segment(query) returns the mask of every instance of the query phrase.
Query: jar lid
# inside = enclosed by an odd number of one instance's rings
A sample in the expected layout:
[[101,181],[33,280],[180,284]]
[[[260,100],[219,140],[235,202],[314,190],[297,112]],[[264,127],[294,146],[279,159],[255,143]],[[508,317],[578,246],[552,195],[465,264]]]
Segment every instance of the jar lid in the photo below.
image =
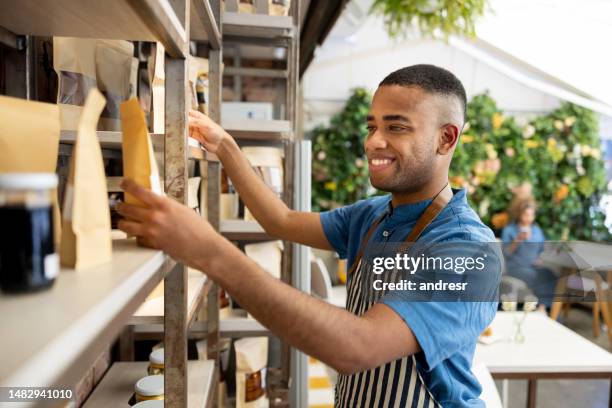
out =
[[140,395],[146,397],[159,396],[164,395],[164,375],[152,375],[143,378],[138,381],[135,386],[135,392]]
[[35,190],[52,189],[57,187],[58,181],[57,175],[54,173],[4,173],[0,175],[0,189],[25,190]]
[[132,408],[163,408],[164,406],[164,401],[162,400],[147,400],[138,403],[132,406]]
[[154,350],[150,353],[149,360],[151,363],[159,365],[164,365],[164,348],[161,348]]

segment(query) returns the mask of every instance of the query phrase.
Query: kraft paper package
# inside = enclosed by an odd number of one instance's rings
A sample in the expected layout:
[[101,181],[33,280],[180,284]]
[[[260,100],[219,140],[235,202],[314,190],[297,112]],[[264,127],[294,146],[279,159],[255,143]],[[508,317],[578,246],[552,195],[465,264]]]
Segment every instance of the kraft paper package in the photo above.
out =
[[268,337],[243,338],[234,342],[236,356],[236,408],[265,408],[269,407],[269,401],[266,394],[266,369],[268,357]]
[[[255,171],[265,183],[280,198],[282,198],[283,188],[283,150],[273,147],[244,147],[242,150]],[[245,220],[255,221],[255,219],[247,208],[245,208]]]
[[[153,146],[147,129],[147,125],[143,111],[140,106],[139,102],[135,97],[120,104],[121,119],[123,135],[122,142],[123,164],[124,177],[132,180],[143,187],[153,191],[158,194],[162,194],[162,190],[159,173],[153,150]],[[144,203],[131,195],[126,193],[125,198],[126,203],[145,207]]]
[[[39,102],[29,101],[18,98],[0,96],[0,173],[17,172],[38,172],[55,173],[58,155],[60,134],[60,110],[57,105]],[[59,248],[61,232],[61,220],[56,190],[53,200],[55,244]]]
[[287,16],[289,11],[290,4],[290,0],[269,0],[269,13],[270,15],[279,16]]
[[96,74],[96,39],[92,39],[61,37],[53,37],[53,64],[58,77],[58,87],[57,102],[60,107],[61,129],[76,131],[78,127],[79,121],[85,100],[90,91],[97,87]]
[[119,107],[120,103],[129,99],[131,90],[133,73],[133,61],[134,47],[132,43],[128,41],[118,40],[97,40],[95,53],[97,86],[106,99],[106,105],[101,115],[98,127],[99,130],[111,131],[119,131],[121,127],[119,115]]
[[105,99],[98,90],[94,89],[88,94],[79,122],[76,140],[73,150],[69,176],[64,199],[63,212],[63,231],[60,252],[60,258],[62,265],[79,270],[88,268],[111,261],[112,256],[112,245],[110,211],[108,204],[108,195],[102,153],[96,131],[96,127],[105,105]]

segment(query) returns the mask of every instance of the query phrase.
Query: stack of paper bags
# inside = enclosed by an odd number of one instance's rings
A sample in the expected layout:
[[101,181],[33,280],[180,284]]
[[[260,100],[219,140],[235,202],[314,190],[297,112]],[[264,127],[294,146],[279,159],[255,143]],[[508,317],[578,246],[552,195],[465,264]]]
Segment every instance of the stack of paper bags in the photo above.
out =
[[63,230],[60,254],[61,264],[67,267],[78,269],[84,269],[110,261],[112,257],[111,223],[106,181],[101,149],[96,131],[97,124],[101,113],[106,103],[105,99],[97,89],[93,89],[88,95],[79,120],[76,140],[73,151],[69,176],[64,199],[63,214]]
[[[57,105],[45,103],[28,101],[22,99],[0,96],[0,173],[19,172],[38,172],[55,173],[58,155],[60,132],[60,113]],[[59,246],[61,231],[61,225],[57,191],[53,195],[54,225],[55,245]]]

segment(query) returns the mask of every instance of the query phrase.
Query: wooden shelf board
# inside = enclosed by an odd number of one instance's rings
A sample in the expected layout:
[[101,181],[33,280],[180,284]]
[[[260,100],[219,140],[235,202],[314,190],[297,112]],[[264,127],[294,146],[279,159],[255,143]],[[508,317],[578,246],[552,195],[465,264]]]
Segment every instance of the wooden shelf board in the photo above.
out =
[[209,0],[191,0],[190,23],[190,39],[193,41],[199,41],[208,42],[213,50],[219,50],[222,44],[221,35],[216,22]]
[[[132,325],[147,324],[164,324],[164,305],[163,286],[156,288],[156,291],[161,290],[161,296],[157,296],[149,299],[144,302],[133,315],[128,324]],[[188,318],[188,322],[192,321],[198,310],[207,289],[209,288],[207,276],[199,271],[190,269],[188,273],[187,283],[188,287],[187,304]]]
[[[230,316],[222,317],[219,321],[219,331],[221,337],[234,338],[246,337],[267,336],[272,335],[270,331],[255,319],[246,317],[246,314],[235,310],[231,312]],[[204,336],[207,332],[207,321],[196,321],[192,327],[190,333],[193,337]],[[143,329],[143,333],[148,331]]]
[[223,23],[223,35],[250,37],[270,38],[279,37],[292,37],[294,32],[294,25],[291,17],[287,16],[274,16],[262,14],[254,14],[234,12],[224,12],[222,21]]
[[187,37],[184,29],[168,0],[114,0],[111,7],[103,1],[59,0],[21,0],[6,6],[11,9],[0,14],[0,25],[17,34],[43,36],[57,36],[152,41],[161,41],[167,52],[174,57],[185,57],[187,50]]
[[0,313],[3,323],[2,350],[0,358],[4,362],[0,367],[0,386],[50,386],[59,382],[67,383],[76,382],[102,350],[119,334],[128,319],[175,263],[162,252],[138,247],[134,239],[113,240],[113,257],[111,262],[85,270],[78,271],[62,269],[52,289],[21,296],[1,294],[0,299]]
[[220,233],[230,241],[263,241],[276,239],[267,234],[263,229],[256,221],[234,220],[220,220]]
[[266,140],[279,141],[291,138],[292,131],[290,122],[283,120],[234,120],[228,119],[222,121],[222,127],[236,139],[255,140]]
[[[127,407],[129,401],[133,394],[135,383],[141,378],[147,375],[148,362],[115,362],[83,406],[85,408]],[[188,408],[203,408],[207,406],[212,395],[212,388],[216,381],[215,365],[213,361],[187,361],[188,377]]]
[[[120,150],[122,147],[122,132],[116,131],[96,131],[102,148]],[[191,138],[188,138],[188,145],[189,159],[198,160],[215,161],[219,161],[217,156],[203,149],[198,142]],[[164,134],[158,134],[150,133],[151,138],[155,152],[163,152],[164,148]],[[77,133],[76,131],[61,131],[60,140],[61,143],[70,144],[74,144]]]

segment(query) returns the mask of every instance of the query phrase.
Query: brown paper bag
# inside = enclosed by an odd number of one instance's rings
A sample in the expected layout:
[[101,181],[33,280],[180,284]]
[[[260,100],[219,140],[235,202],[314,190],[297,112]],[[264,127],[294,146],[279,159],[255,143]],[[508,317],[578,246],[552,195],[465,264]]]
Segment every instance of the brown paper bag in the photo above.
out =
[[236,355],[236,408],[266,408],[270,405],[266,393],[266,368],[268,357],[268,337],[256,337],[254,338],[247,338],[238,340],[234,343]]
[[[249,161],[255,171],[269,188],[280,198],[282,198],[284,178],[283,173],[283,151],[275,147],[270,147],[248,146],[241,149]],[[249,208],[245,208],[245,212],[244,219],[250,221],[254,221],[255,219],[248,209]]]
[[[56,169],[60,135],[60,114],[58,105],[24,100],[23,99],[0,96],[0,173],[13,172],[41,172],[54,173]],[[59,246],[61,231],[61,221],[56,191],[53,198],[55,245]]]
[[83,269],[111,261],[112,254],[111,224],[106,181],[101,149],[96,132],[96,127],[101,113],[105,105],[105,99],[98,90],[94,89],[88,94],[79,123],[77,136],[73,151],[70,171],[64,199],[63,214],[63,224],[64,232],[62,236],[60,255],[62,265],[77,269]]
[[98,127],[98,129],[108,131],[119,131],[121,127],[119,116],[119,104],[130,98],[130,87],[133,59],[134,47],[132,43],[128,41],[118,40],[97,40],[95,53],[96,65],[96,74],[97,86],[106,99],[106,105],[101,115]]
[[[148,132],[144,114],[137,99],[133,98],[125,102],[120,105],[123,135],[122,143],[123,157],[123,165],[124,177],[134,181],[138,184],[158,194],[162,194],[161,184],[157,165],[155,159],[152,143]],[[125,197],[125,202],[133,205],[146,206],[141,201],[126,192]]]
[[259,243],[248,244],[243,247],[246,255],[257,263],[261,268],[265,270],[277,279],[281,279],[281,269],[283,245],[282,241],[271,241]]
[[242,13],[252,13],[250,14],[256,13],[256,8],[254,2],[254,0],[239,0],[239,12]]
[[73,131],[77,130],[80,117],[86,98],[91,89],[97,87],[96,76],[96,39],[91,39],[60,37],[53,37],[53,64],[58,77],[58,89],[57,102],[60,107],[61,129]]

